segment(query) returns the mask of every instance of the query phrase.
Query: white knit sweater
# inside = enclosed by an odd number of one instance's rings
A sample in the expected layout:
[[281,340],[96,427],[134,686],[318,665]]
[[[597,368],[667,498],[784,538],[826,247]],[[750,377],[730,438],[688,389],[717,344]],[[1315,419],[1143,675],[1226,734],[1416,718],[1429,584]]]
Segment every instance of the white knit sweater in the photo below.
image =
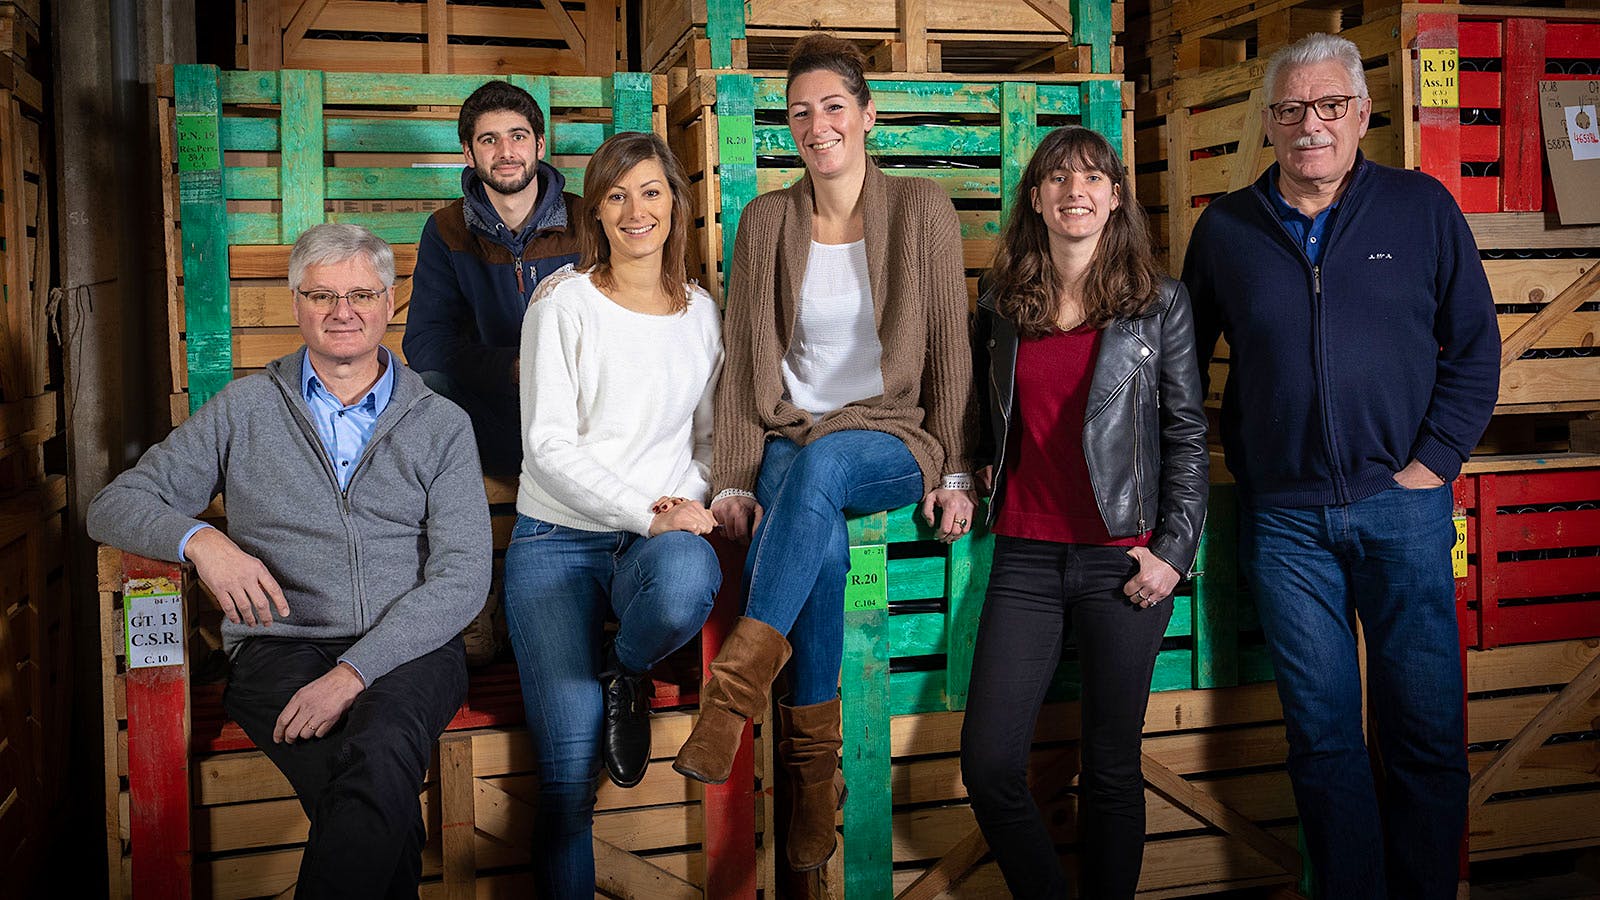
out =
[[662,316],[630,312],[597,290],[589,276],[568,267],[543,280],[525,316],[521,339],[520,386],[523,457],[517,502],[519,513],[551,523],[589,531],[625,531],[646,535],[653,517],[649,508],[660,496],[681,496],[705,502],[708,498],[713,395],[723,356],[719,313],[706,292],[691,285],[688,311]]

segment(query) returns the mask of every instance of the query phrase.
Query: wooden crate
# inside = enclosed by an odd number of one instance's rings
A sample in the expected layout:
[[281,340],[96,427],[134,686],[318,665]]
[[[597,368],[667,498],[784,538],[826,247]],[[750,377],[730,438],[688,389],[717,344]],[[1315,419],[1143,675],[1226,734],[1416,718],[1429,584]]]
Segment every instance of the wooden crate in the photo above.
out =
[[28,72],[37,77],[48,76],[46,59],[42,51],[40,26],[41,12],[37,0],[26,2],[0,2],[0,53],[9,58],[17,68]]
[[[885,513],[882,536],[887,556],[885,571],[889,609],[885,638],[893,672],[889,678],[889,714],[895,716],[964,709],[973,647],[993,549],[992,535],[982,528],[952,545],[941,544],[913,506]],[[1214,485],[1194,577],[1183,582],[1172,599],[1173,613],[1153,673],[1152,692],[1223,687],[1273,680],[1272,672],[1254,605],[1242,587],[1236,563],[1237,517],[1233,485]],[[1050,702],[1075,701],[1080,683],[1074,645],[1071,641],[1046,699]],[[877,537],[875,516],[851,521],[852,537],[860,543]]]
[[1600,468],[1570,468],[1544,471],[1482,471],[1465,473],[1454,485],[1456,505],[1467,513],[1468,574],[1457,582],[1458,610],[1463,638],[1468,646],[1486,650],[1505,645],[1600,637]]
[[[1147,898],[1188,896],[1265,885],[1294,883],[1299,873],[1294,802],[1284,763],[1287,751],[1275,687],[1261,684],[1232,688],[1174,691],[1151,694],[1145,729],[1147,840],[1138,896]],[[887,764],[879,778],[869,782],[858,764],[851,780],[853,801],[866,783],[882,813],[868,836],[846,806],[844,851],[829,876],[834,896],[866,896],[988,898],[1007,893],[995,863],[976,864],[987,851],[973,816],[959,770],[960,711],[893,717],[886,742]],[[1076,795],[1070,791],[1079,769],[1077,703],[1046,703],[1035,736],[1030,777],[1068,870],[1076,870]],[[861,846],[869,837],[876,842],[876,853]]]
[[[163,74],[160,105],[168,287],[168,348],[175,423],[236,375],[256,369],[300,345],[285,281],[290,244],[308,227],[325,221],[362,223],[395,245],[397,268],[397,311],[385,344],[399,354],[417,239],[432,209],[460,196],[461,153],[456,127],[459,104],[489,76],[364,74],[308,72],[220,72],[212,66],[177,66]],[[549,160],[566,175],[568,190],[580,194],[586,159],[606,137],[618,130],[664,131],[665,80],[632,72],[606,77],[508,76],[532,93],[546,113]]]
[[[1093,128],[1129,154],[1131,135],[1126,112],[1131,96],[1120,81],[1072,75],[1025,82],[975,78],[961,81],[910,77],[869,81],[879,117],[866,146],[887,173],[931,177],[948,190],[961,216],[964,261],[973,298],[978,273],[990,264],[1006,207],[1040,136],[1055,126],[1071,123]],[[730,258],[741,211],[757,194],[794,184],[804,173],[783,120],[785,80],[742,73],[697,77],[675,96],[668,111],[670,143],[690,174],[698,235],[691,241],[690,270],[719,300],[722,296],[724,260]]]
[[1600,845],[1600,820],[1592,814],[1600,800],[1600,696],[1600,640],[1535,643],[1465,651],[1469,763],[1473,776],[1469,797],[1469,850],[1473,861]]
[[[272,896],[293,888],[308,823],[286,780],[221,711],[221,684],[200,682],[212,647],[203,630],[216,611],[184,569],[101,548],[99,560],[107,838],[112,894],[228,898]],[[770,803],[764,798],[771,751],[759,726],[741,751],[728,784],[709,788],[673,773],[669,761],[692,727],[698,690],[658,681],[651,735],[656,757],[642,785],[624,791],[601,779],[596,820],[598,887],[611,896],[636,898],[771,897]],[[538,792],[531,745],[521,726],[522,706],[515,666],[501,665],[470,672],[468,699],[441,739],[421,800],[430,838],[423,854],[424,897],[530,892],[531,811]],[[186,596],[187,654],[184,666],[127,669],[120,593],[127,577],[161,577],[181,586]],[[707,630],[709,654],[736,616],[737,589],[724,592]],[[724,552],[724,569],[737,573],[741,559]]]
[[795,39],[820,29],[859,44],[881,72],[1005,73],[1035,70],[1108,74],[1122,71],[1122,48],[1115,46],[1115,36],[1123,30],[1123,3],[1112,0],[1003,0],[979,5],[957,0],[896,0],[892,3],[797,3],[790,0],[642,0],[639,20],[643,67],[657,73],[684,66],[693,75],[709,69],[783,69]]
[[7,402],[36,397],[44,392],[49,382],[49,327],[46,313],[52,247],[49,239],[51,198],[44,185],[46,165],[41,143],[42,112],[18,90],[0,87],[0,234],[4,238],[0,256],[0,276],[3,280],[4,331],[0,335],[0,401]]
[[[931,868],[938,871],[909,896],[933,896],[964,874],[984,851],[959,778],[959,711],[965,708],[972,653],[992,549],[986,534],[971,535],[945,548],[909,508],[851,520],[853,588],[847,589],[843,689],[846,779],[853,787],[844,807],[845,851],[832,876],[846,894],[900,892]],[[1167,637],[1174,646],[1158,655],[1148,727],[1146,775],[1152,786],[1146,871],[1140,889],[1155,897],[1293,880],[1298,874],[1293,821],[1275,693],[1270,684],[1223,690],[1192,690],[1271,679],[1263,647],[1239,644],[1238,626],[1253,623],[1253,612],[1238,611],[1232,488],[1218,485],[1201,552],[1202,575],[1177,599]],[[1056,799],[1051,820],[1066,825],[1057,838],[1071,845],[1072,798],[1060,796],[1075,773],[1076,704],[1054,705],[1076,697],[1075,668],[1069,660],[1059,672],[1037,735],[1038,793]],[[956,896],[990,896],[1002,888],[992,864],[958,884]],[[1195,839],[1192,832],[1220,821],[1245,843],[1231,843],[1219,833]],[[1225,729],[1226,733],[1202,737],[1164,733]],[[1228,769],[1275,767],[1236,778]],[[931,737],[902,742],[901,732],[922,733]],[[1207,711],[1189,719],[1194,704]]]
[[332,71],[391,73],[473,73],[607,76],[628,69],[625,6],[620,0],[581,0],[559,3],[524,0],[518,3],[455,0],[237,0],[236,66],[241,69],[309,68]]
[[1418,49],[1454,49],[1460,60],[1459,108],[1418,110],[1418,166],[1447,185],[1467,213],[1534,211],[1545,209],[1543,169],[1545,154],[1539,115],[1539,81],[1589,79],[1600,60],[1600,13],[1547,19],[1537,10],[1490,14],[1471,9],[1446,14],[1418,13],[1415,28]]
[[[1375,162],[1427,172],[1446,184],[1468,215],[1543,210],[1543,151],[1537,109],[1538,80],[1584,78],[1600,53],[1600,15],[1586,11],[1406,4],[1379,15],[1348,2],[1338,13],[1345,25],[1338,33],[1356,43],[1362,52],[1373,102],[1372,124],[1361,148]],[[1173,84],[1155,89],[1138,104],[1139,140],[1166,146],[1141,155],[1139,197],[1161,218],[1157,231],[1166,235],[1171,269],[1177,271],[1193,225],[1209,199],[1248,185],[1273,161],[1258,112],[1266,56],[1311,25],[1303,24],[1274,38],[1238,42],[1237,53],[1178,60]],[[1463,61],[1457,108],[1418,108],[1419,48],[1457,50]],[[1520,244],[1480,240],[1480,246],[1526,249]]]
[[10,496],[0,506],[0,859],[13,883],[26,885],[42,853],[64,797],[68,735],[71,714],[69,613],[64,558],[65,477],[55,476],[32,490]]

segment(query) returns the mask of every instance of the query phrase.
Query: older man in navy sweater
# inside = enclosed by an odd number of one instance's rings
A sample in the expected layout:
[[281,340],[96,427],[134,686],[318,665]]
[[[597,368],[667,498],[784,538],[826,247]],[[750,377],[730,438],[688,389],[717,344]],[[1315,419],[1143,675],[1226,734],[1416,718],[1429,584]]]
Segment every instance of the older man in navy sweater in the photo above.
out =
[[[1214,201],[1197,222],[1184,265],[1203,361],[1222,332],[1230,348],[1230,371],[1222,400],[1223,443],[1241,498],[1241,561],[1254,590],[1276,671],[1290,742],[1289,767],[1321,897],[1453,897],[1466,812],[1467,767],[1452,566],[1451,482],[1487,424],[1497,395],[1499,338],[1489,286],[1467,223],[1445,188],[1426,175],[1374,165],[1357,150],[1372,111],[1358,50],[1345,39],[1317,33],[1273,55],[1266,72],[1264,121],[1277,161],[1254,185]],[[1384,775],[1383,797],[1378,797],[1363,737],[1356,631],[1358,614],[1366,638],[1369,698]]]

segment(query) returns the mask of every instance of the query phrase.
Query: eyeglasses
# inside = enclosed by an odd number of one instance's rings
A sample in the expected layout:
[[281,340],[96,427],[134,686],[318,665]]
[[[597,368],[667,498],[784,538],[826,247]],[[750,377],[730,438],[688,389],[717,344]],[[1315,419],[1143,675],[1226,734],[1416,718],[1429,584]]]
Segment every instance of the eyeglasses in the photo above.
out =
[[356,289],[343,293],[338,293],[326,290],[302,291],[296,289],[296,293],[305,299],[314,310],[324,313],[333,311],[341,299],[347,300],[352,308],[359,313],[371,312],[379,307],[384,297],[384,292],[367,289]]
[[1299,124],[1304,119],[1308,108],[1313,109],[1321,121],[1333,121],[1344,117],[1348,110],[1349,101],[1359,98],[1355,95],[1329,95],[1309,101],[1287,100],[1267,106],[1276,124],[1288,126]]

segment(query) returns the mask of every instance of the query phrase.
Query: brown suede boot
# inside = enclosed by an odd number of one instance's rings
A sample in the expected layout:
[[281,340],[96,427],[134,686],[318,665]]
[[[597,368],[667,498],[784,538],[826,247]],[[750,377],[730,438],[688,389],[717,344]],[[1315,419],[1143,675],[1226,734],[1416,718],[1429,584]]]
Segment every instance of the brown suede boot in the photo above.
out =
[[791,648],[784,635],[762,621],[741,616],[711,664],[711,677],[701,686],[699,718],[672,765],[682,775],[710,784],[722,784],[728,779],[746,720],[765,712],[769,704],[771,684],[790,656]]
[[794,871],[806,871],[823,867],[836,850],[836,813],[841,808],[845,793],[844,779],[839,767],[839,753],[842,747],[840,699],[836,698],[827,702],[799,707],[779,706],[783,738],[778,746],[780,759],[790,775],[792,798],[786,850],[788,864]]

